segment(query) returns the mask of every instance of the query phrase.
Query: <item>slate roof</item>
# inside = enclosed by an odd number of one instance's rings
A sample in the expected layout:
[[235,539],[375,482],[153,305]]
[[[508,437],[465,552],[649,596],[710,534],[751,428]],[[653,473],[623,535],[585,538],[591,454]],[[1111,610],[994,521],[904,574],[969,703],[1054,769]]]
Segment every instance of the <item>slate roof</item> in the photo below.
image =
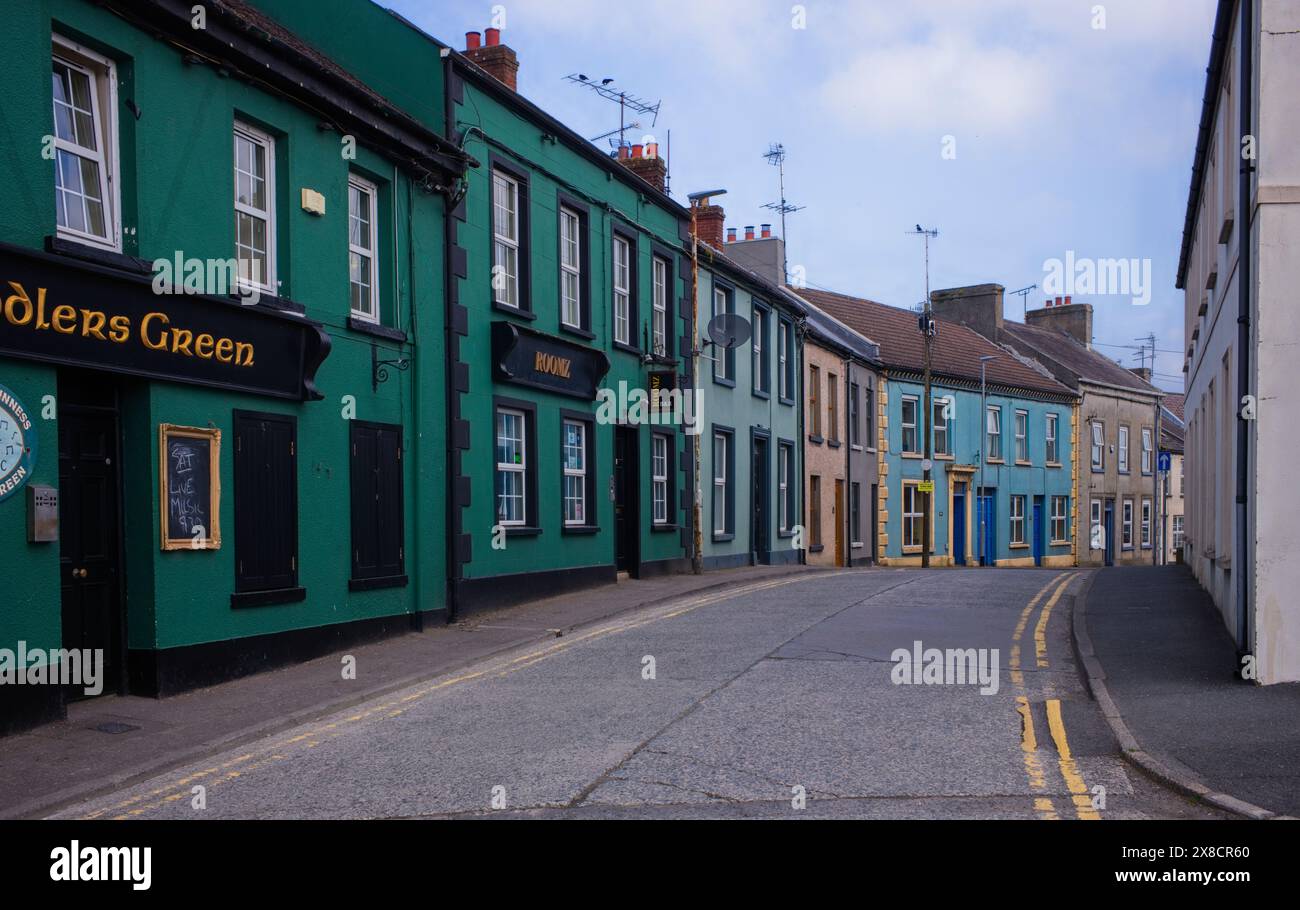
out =
[[836,318],[816,307],[804,304],[803,309],[806,315],[806,326],[815,340],[845,349],[867,362],[877,366],[881,365],[880,346],[870,339],[866,338]]
[[[1025,362],[1012,353],[961,324],[939,319],[939,330],[932,349],[932,369],[935,376],[980,381],[980,356],[994,355],[998,358],[986,364],[987,383],[1062,396],[1074,396],[1074,392],[1051,377],[1040,367]],[[799,288],[794,291],[806,301],[879,344],[881,361],[888,368],[920,372],[924,367],[924,340],[919,330],[917,313],[869,300],[827,291]]]
[[1003,322],[1003,330],[1012,344],[1029,348],[1058,365],[1078,379],[1116,386],[1147,394],[1161,394],[1161,390],[1143,380],[1133,372],[1100,353],[1085,346],[1066,333],[1020,323]]

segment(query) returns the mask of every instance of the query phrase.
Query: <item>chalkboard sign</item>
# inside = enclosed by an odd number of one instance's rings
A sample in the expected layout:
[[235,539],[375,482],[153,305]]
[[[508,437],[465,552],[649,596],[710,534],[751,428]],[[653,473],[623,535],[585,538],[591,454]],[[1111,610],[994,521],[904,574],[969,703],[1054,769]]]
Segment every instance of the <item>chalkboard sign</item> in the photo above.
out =
[[220,504],[220,430],[162,424],[159,428],[160,522],[162,550],[196,549],[219,549],[221,544],[219,520]]

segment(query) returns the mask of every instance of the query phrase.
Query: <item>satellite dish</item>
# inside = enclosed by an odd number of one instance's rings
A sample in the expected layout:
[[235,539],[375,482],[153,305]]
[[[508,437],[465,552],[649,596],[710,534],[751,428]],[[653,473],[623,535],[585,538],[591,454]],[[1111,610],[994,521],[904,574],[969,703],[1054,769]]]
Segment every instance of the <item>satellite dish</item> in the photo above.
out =
[[751,338],[752,332],[751,325],[744,317],[734,314],[724,313],[713,317],[707,325],[707,334],[713,343],[725,349],[730,349],[738,347],[746,342]]

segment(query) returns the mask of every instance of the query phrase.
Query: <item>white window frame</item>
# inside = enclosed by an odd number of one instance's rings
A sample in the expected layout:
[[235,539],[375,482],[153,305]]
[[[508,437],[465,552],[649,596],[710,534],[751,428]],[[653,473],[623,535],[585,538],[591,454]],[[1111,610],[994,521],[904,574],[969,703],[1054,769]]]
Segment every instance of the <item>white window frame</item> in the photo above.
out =
[[[519,180],[498,168],[492,170],[493,240],[492,273],[493,299],[497,305],[517,310],[522,310],[521,283],[521,272],[523,252],[522,240],[521,185]],[[509,220],[513,227],[513,234],[503,233],[502,209],[511,216]],[[498,188],[504,188],[507,205],[503,207],[498,203],[497,194]],[[497,288],[497,266],[501,266],[504,279],[503,287]],[[508,265],[511,251],[514,255],[514,273],[510,272]]]
[[792,392],[790,388],[790,378],[787,374],[788,365],[787,348],[789,341],[790,323],[778,317],[778,361],[779,369],[778,388],[779,398],[788,399],[792,397]]
[[1101,472],[1105,471],[1105,438],[1104,421],[1091,421],[1091,458],[1090,463],[1092,472]]
[[1059,417],[1058,413],[1050,413],[1046,415],[1045,428],[1045,462],[1050,465],[1059,464],[1059,454],[1057,446],[1058,441]]
[[783,532],[788,531],[789,511],[788,504],[789,476],[791,447],[783,444],[778,444],[778,529]]
[[1103,501],[1099,499],[1092,499],[1090,502],[1090,533],[1089,546],[1093,549],[1105,549],[1105,540],[1102,541],[1102,546],[1098,547],[1093,547],[1091,542],[1097,539],[1096,529],[1103,529]]
[[[918,428],[920,400],[918,396],[903,394],[900,400],[900,428],[901,432],[900,445],[902,454],[920,454],[919,428]],[[912,422],[908,422],[907,415],[909,403],[912,407]],[[910,430],[913,442],[910,449],[908,443],[908,434]]]
[[235,216],[235,246],[237,263],[239,259],[238,238],[238,214],[265,221],[267,242],[267,274],[261,282],[239,275],[238,282],[241,287],[256,289],[274,295],[278,292],[276,235],[277,203],[275,168],[275,142],[274,137],[243,122],[235,121],[232,136],[232,179],[238,166],[237,142],[241,138],[262,149],[265,159],[265,193],[267,208],[262,211],[247,203],[241,203],[238,199],[238,183],[236,178],[232,187]]
[[1152,474],[1152,467],[1153,435],[1152,429],[1148,427],[1142,427],[1140,431],[1141,433],[1141,454],[1140,459],[1141,473],[1148,476]]
[[1184,544],[1185,536],[1184,515],[1173,515],[1172,518],[1172,545],[1175,550],[1182,548]]
[[[612,247],[614,339],[618,343],[631,346],[631,262],[632,250],[630,240],[617,234],[613,238]],[[620,263],[620,249],[623,257]]]
[[669,264],[662,256],[652,256],[652,345],[654,354],[661,356],[667,353],[668,329],[668,286]]
[[519,446],[522,458],[519,464],[496,461],[496,473],[508,472],[520,474],[521,519],[506,519],[501,516],[500,507],[500,493],[494,489],[495,515],[497,522],[503,526],[526,526],[528,521],[528,453],[527,448],[528,440],[527,413],[517,409],[500,407],[496,409],[494,423],[498,424],[494,429],[494,448],[499,448],[500,433],[499,422],[500,415],[508,415],[519,419]]
[[1129,550],[1134,549],[1134,532],[1135,506],[1132,498],[1126,498],[1122,500],[1121,523],[1121,541],[1122,549]]
[[[377,324],[381,321],[378,250],[378,189],[376,184],[357,175],[349,175],[348,184],[349,203],[348,216],[348,245],[349,255],[358,255],[370,260],[370,311],[351,309],[352,315],[365,321]],[[367,214],[370,227],[369,250],[353,244],[351,227],[354,218],[351,203],[353,189],[366,195],[369,201]],[[349,301],[351,301],[350,261],[349,263]]]
[[[729,351],[715,347],[714,360],[714,378],[723,380],[734,381],[729,366]],[[726,289],[715,286],[713,292],[713,317],[729,312],[728,305],[728,297]]]
[[[949,432],[949,422],[944,412],[947,410],[948,400],[945,396],[937,399],[932,399],[932,428],[934,440],[934,455],[939,456],[951,456],[953,453],[951,449],[951,436]],[[940,435],[941,431],[944,444],[940,445]]]
[[1118,447],[1117,462],[1117,469],[1119,473],[1126,474],[1130,472],[1129,457],[1129,427],[1121,424],[1118,428],[1118,436],[1117,443]]
[[1015,434],[1015,460],[1017,464],[1030,464],[1030,456],[1028,442],[1028,433],[1029,415],[1027,410],[1017,409],[1014,416],[1015,420],[1014,430]]
[[[582,218],[578,212],[566,206],[561,206],[559,215],[560,233],[560,280],[561,324],[573,328],[583,329],[582,294]],[[568,291],[568,286],[571,282],[573,292],[571,300]]]
[[[58,168],[57,152],[62,150],[76,157],[89,159],[97,164],[99,171],[99,190],[104,212],[104,222],[108,236],[104,237],[56,224],[56,235],[91,246],[121,252],[121,214],[119,181],[120,165],[117,80],[116,66],[112,60],[56,33],[52,35],[51,59],[88,76],[92,106],[92,125],[99,148],[93,151],[57,136],[57,128],[52,120],[50,133],[56,155],[53,165]],[[53,119],[53,100],[49,111]]]
[[730,439],[727,433],[715,432],[713,451],[713,531],[715,535],[724,535],[729,533],[728,522],[728,506],[729,486],[728,467]]
[[653,523],[657,525],[668,524],[669,437],[657,433],[652,435],[652,491]]
[[985,461],[1003,461],[1002,445],[1001,416],[1001,406],[989,405],[986,408],[986,450]]
[[[1049,536],[1052,543],[1063,542],[1068,542],[1068,531],[1069,527],[1068,514],[1068,496],[1055,495],[1051,497],[1050,508]],[[1061,533],[1057,534],[1058,522]],[[1058,513],[1058,504],[1060,508]]]
[[1009,545],[1025,545],[1025,519],[1026,499],[1025,495],[1012,495],[1009,500]]
[[[902,534],[904,550],[923,548],[924,534],[923,522],[925,514],[921,510],[918,482],[906,482],[902,483]],[[909,510],[908,495],[911,491],[911,505]],[[909,532],[913,541],[909,543]]]
[[1140,546],[1144,549],[1152,549],[1153,502],[1148,496],[1141,499],[1140,514]]
[[[587,509],[588,439],[588,427],[586,422],[566,419],[562,423],[562,440],[563,458],[562,467],[564,479],[561,492],[563,521],[566,527],[581,527],[589,524]],[[569,465],[568,429],[573,426],[579,430],[579,439],[580,465],[575,468]],[[576,478],[579,482],[579,494],[576,500],[569,495],[569,478]],[[576,518],[569,518],[569,502],[577,501],[578,506]]]
[[769,315],[769,311],[760,306],[754,305],[752,309],[752,380],[751,384],[754,391],[769,392],[768,377],[768,370],[764,368],[765,338]]

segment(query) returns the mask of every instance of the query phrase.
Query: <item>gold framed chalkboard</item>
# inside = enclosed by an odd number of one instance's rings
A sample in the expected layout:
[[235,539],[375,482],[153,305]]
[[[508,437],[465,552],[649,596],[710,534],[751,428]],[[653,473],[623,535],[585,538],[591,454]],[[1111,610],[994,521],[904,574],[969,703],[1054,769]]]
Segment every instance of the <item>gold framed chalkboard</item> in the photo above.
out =
[[221,547],[220,519],[220,456],[221,430],[159,424],[160,537],[162,550],[215,550]]

